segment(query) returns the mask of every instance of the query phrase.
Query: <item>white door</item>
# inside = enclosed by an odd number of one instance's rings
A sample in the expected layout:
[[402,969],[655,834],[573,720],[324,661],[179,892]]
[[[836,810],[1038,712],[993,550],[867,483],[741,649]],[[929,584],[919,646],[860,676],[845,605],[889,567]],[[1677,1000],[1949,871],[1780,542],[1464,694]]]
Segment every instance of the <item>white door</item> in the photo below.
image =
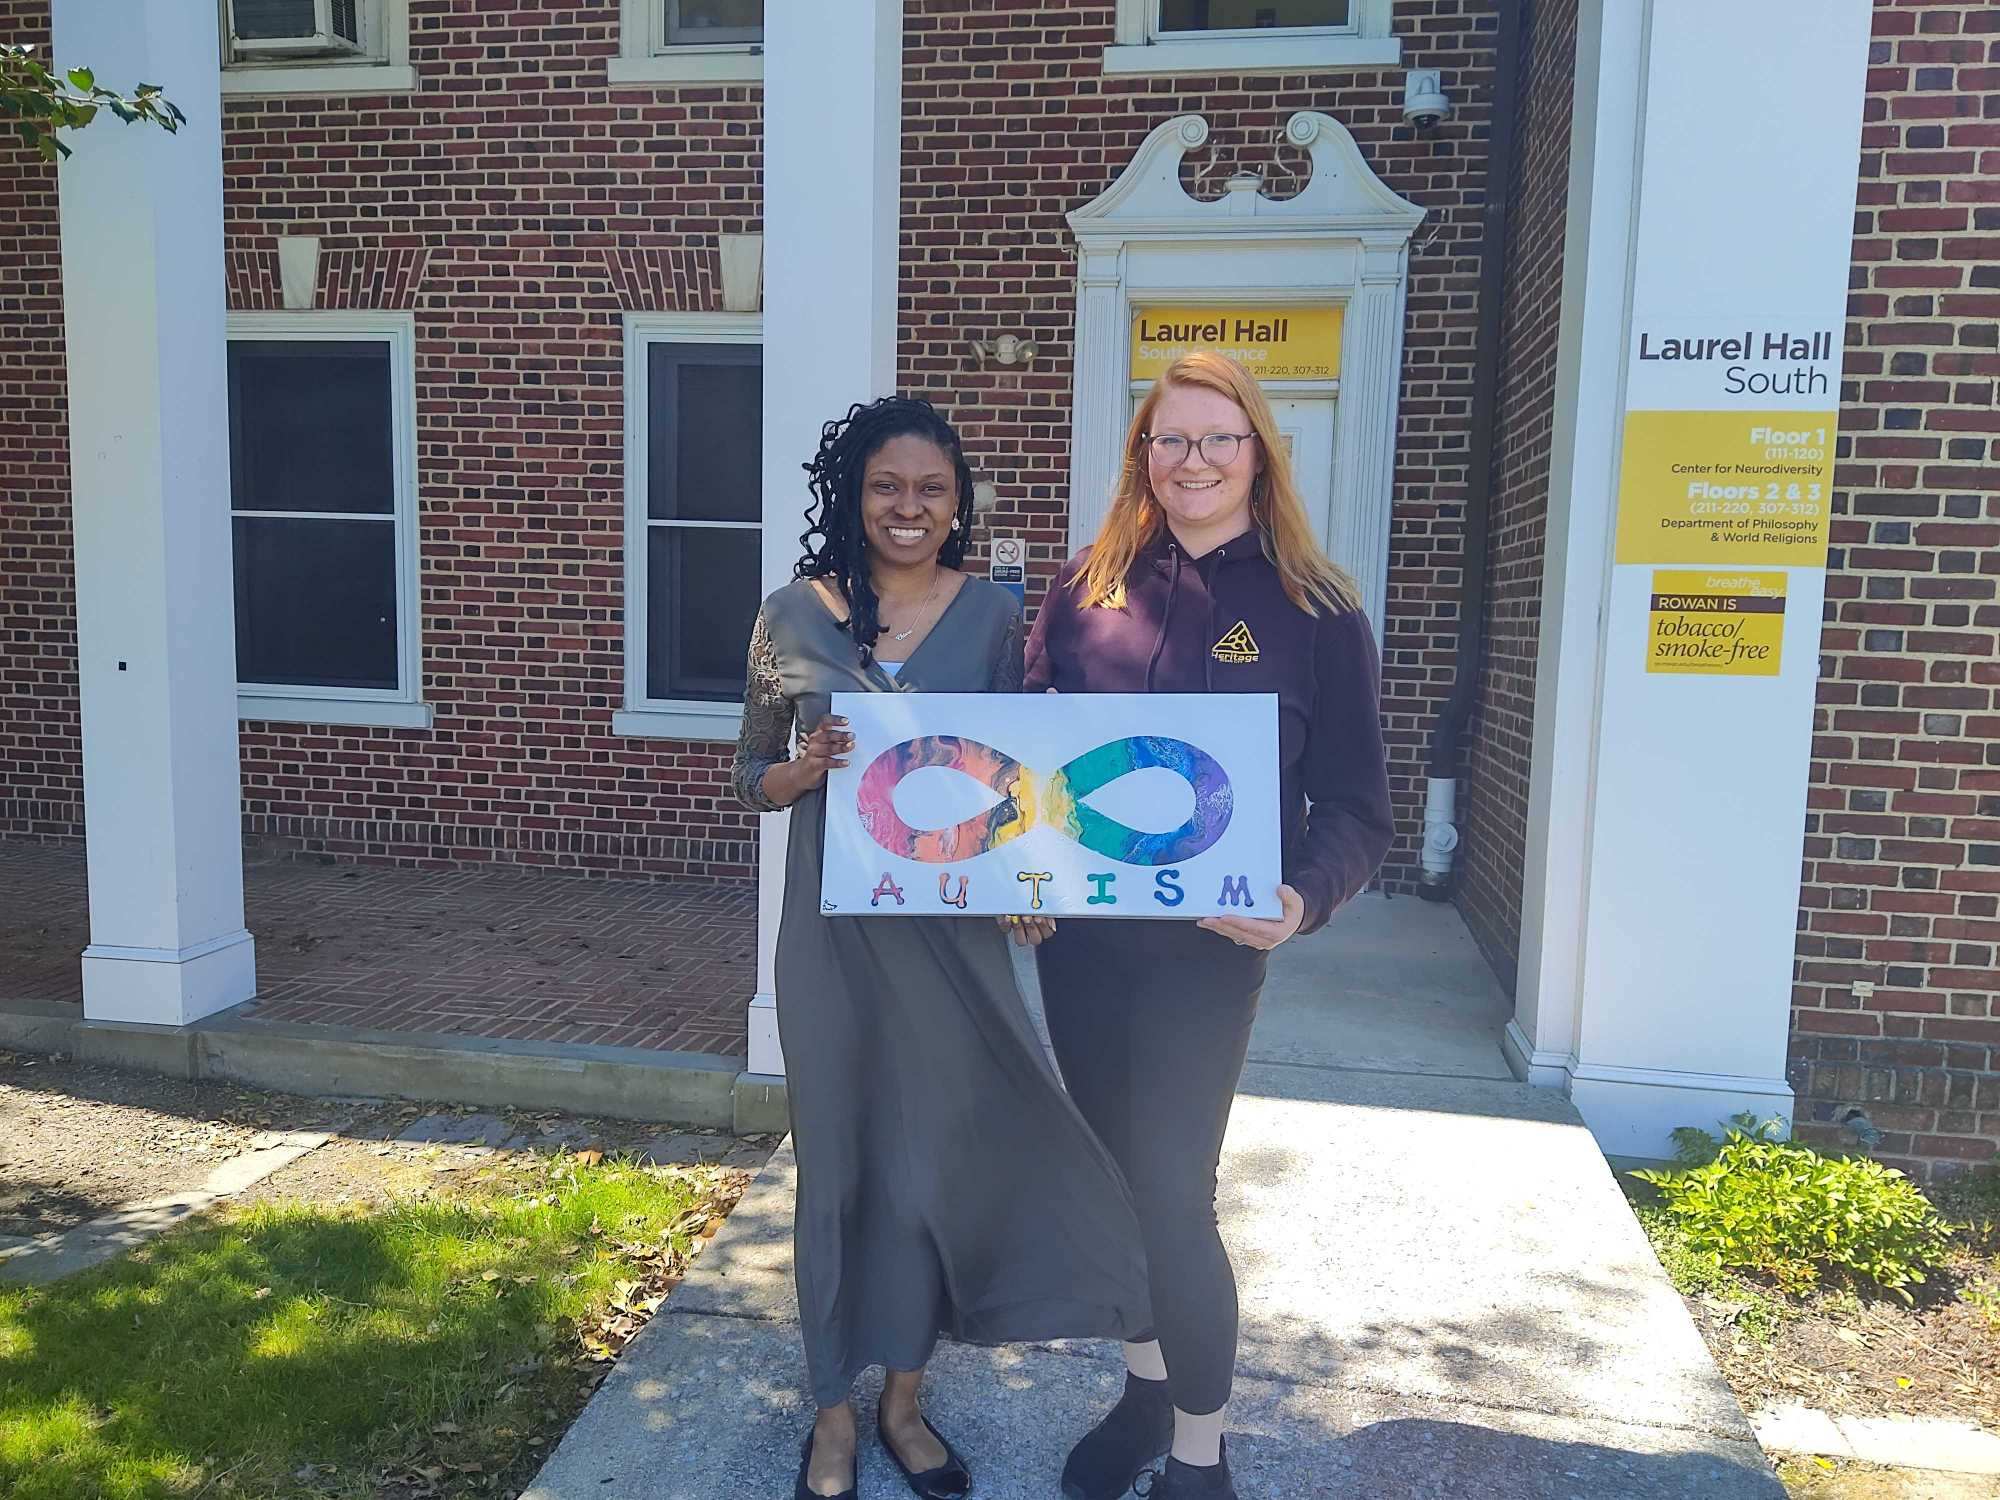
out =
[[[1336,400],[1331,397],[1302,397],[1289,399],[1275,397],[1270,403],[1281,433],[1289,448],[1293,475],[1320,546],[1331,550],[1332,542],[1334,451]],[[1334,557],[1334,561],[1357,576],[1373,577],[1373,568],[1357,568],[1358,559]]]

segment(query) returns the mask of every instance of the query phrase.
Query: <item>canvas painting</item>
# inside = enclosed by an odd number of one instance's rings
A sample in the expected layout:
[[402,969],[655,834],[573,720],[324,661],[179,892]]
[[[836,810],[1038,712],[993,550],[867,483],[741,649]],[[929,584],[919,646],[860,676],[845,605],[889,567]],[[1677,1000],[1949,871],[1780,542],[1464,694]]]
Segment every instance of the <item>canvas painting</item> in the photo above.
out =
[[1277,711],[1275,695],[1036,695],[856,693],[834,695],[834,712],[847,718],[857,743],[847,767],[829,774],[822,908],[827,915],[1031,914],[1184,920],[1225,913],[1277,917],[1281,858],[1277,789]]

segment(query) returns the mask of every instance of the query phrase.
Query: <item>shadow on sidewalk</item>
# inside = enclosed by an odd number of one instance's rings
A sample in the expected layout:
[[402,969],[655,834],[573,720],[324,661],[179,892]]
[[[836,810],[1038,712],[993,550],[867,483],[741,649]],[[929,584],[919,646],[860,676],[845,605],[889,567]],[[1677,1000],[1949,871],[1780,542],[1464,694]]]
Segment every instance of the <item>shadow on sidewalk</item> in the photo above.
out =
[[[1458,1421],[1392,1417],[1334,1437],[1320,1452],[1322,1485],[1309,1491],[1332,1500],[1427,1500],[1431,1497],[1478,1497],[1482,1500],[1716,1500],[1731,1496],[1780,1495],[1775,1480],[1761,1461],[1735,1463],[1706,1452],[1647,1453],[1593,1442],[1560,1441]],[[1243,1496],[1299,1494],[1295,1447],[1306,1435],[1293,1437],[1247,1435],[1231,1441],[1231,1459]],[[1278,1450],[1287,1450],[1287,1482],[1269,1487],[1259,1481],[1260,1470],[1278,1470]]]

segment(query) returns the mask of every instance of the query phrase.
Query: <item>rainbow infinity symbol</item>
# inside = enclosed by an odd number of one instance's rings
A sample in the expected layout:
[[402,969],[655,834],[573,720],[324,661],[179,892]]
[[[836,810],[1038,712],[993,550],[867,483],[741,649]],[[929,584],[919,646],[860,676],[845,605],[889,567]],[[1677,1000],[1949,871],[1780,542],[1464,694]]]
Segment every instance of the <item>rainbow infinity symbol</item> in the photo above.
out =
[[[888,853],[926,863],[960,862],[981,855],[1045,822],[1088,850],[1129,865],[1160,866],[1187,861],[1214,845],[1228,828],[1233,810],[1233,791],[1227,774],[1210,754],[1184,740],[1139,735],[1101,744],[1044,777],[990,746],[957,736],[923,736],[892,746],[874,758],[862,775],[856,806],[863,828]],[[1194,791],[1194,808],[1187,821],[1159,834],[1135,829],[1084,804],[1083,798],[1132,772],[1156,767],[1178,774]],[[894,806],[894,789],[909,774],[933,766],[959,771],[999,793],[1002,800],[984,812],[947,827],[922,830],[907,825]]]

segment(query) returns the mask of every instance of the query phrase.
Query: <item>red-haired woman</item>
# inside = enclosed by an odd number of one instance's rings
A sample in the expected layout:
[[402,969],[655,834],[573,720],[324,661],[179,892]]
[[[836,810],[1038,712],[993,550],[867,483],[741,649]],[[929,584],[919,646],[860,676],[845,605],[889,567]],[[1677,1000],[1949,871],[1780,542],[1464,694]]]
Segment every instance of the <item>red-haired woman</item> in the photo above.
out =
[[1072,1449],[1062,1479],[1070,1500],[1113,1500],[1158,1456],[1170,1454],[1153,1500],[1232,1495],[1223,1434],[1237,1340],[1237,1288],[1213,1213],[1217,1162],[1271,948],[1317,927],[1370,881],[1392,841],[1390,802],[1378,704],[1379,657],[1353,582],[1321,552],[1297,492],[1269,404],[1257,383],[1232,361],[1205,352],[1176,361],[1142,402],[1127,437],[1122,478],[1098,541],[1065,568],[1039,614],[1026,655],[1028,691],[1276,693],[1279,705],[1283,879],[1278,913],[1181,923],[1068,920],[1037,952],[1048,1025],[1068,1090],[1128,1177],[1147,1251],[1154,1336],[1126,1343],[1128,1382],[1118,1405]]

